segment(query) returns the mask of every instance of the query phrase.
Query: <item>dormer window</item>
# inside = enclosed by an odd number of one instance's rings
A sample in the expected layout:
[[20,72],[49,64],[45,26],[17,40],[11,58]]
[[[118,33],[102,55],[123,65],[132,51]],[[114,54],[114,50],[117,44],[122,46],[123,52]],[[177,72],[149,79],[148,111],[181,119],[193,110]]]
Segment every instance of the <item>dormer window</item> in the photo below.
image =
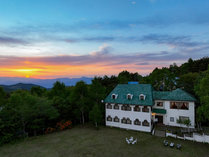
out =
[[112,94],[112,99],[117,99],[118,95],[116,94]]
[[144,94],[140,94],[139,97],[140,100],[145,100],[145,96],[146,97]]
[[127,99],[130,100],[132,99],[133,95],[131,94],[127,94]]

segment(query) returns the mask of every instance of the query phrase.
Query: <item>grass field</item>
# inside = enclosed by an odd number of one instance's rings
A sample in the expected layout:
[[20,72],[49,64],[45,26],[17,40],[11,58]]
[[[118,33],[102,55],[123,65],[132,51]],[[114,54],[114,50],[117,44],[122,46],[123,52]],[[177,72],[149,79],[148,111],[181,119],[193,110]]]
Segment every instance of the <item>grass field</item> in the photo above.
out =
[[[153,136],[147,133],[138,132],[125,130],[114,128],[102,127],[98,130],[88,126],[84,127],[78,126],[68,130],[61,132],[46,135],[32,138],[19,142],[15,144],[10,144],[0,147],[0,157],[209,157],[209,144],[205,144],[188,141],[181,140],[170,138],[166,139],[170,142],[181,143],[183,147],[181,151],[175,148],[171,148],[163,146],[163,142],[164,138]],[[129,145],[125,143],[125,138],[132,136],[138,139],[138,143],[135,145]]]

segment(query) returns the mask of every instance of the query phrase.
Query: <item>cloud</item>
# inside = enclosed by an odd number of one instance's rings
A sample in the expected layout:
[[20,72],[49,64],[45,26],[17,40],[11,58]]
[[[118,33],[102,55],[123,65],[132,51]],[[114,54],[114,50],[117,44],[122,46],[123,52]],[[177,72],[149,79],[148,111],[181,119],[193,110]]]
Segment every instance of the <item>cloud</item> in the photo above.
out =
[[142,62],[140,63],[135,64],[137,65],[149,65],[149,63],[147,62]]
[[[133,64],[138,65],[149,65],[149,64],[145,62],[150,62],[150,64],[152,64],[159,61],[163,63],[164,62],[171,62],[171,63],[177,60],[184,60],[189,57],[181,54],[175,53],[170,53],[165,51],[153,53],[143,53],[125,54],[121,55],[123,54],[116,55],[118,54],[112,54],[111,51],[112,47],[105,45],[101,47],[100,46],[99,50],[91,52],[90,54],[77,56],[70,55],[56,56],[33,57],[27,57],[5,56],[0,56],[0,66],[11,65],[26,65],[27,62],[32,63],[41,63],[47,65],[85,65],[98,64],[102,66],[129,65]],[[140,62],[141,64],[138,63]]]
[[94,36],[92,37],[75,38],[67,38],[63,40],[70,43],[81,42],[107,42],[115,40],[115,37],[109,36]]
[[110,45],[104,44],[96,50],[89,53],[85,55],[66,55],[48,56],[26,57],[0,55],[0,76],[25,76],[30,72],[21,72],[24,68],[31,70],[38,69],[40,70],[29,74],[31,76],[35,76],[39,78],[44,78],[48,77],[52,78],[73,76],[75,77],[86,76],[105,75],[116,74],[123,70],[127,70],[133,72],[138,72],[143,75],[149,74],[155,67],[164,67],[174,63],[180,64],[184,62],[189,58],[197,59],[196,58],[204,57],[204,53],[197,53],[185,54],[180,51],[176,52],[168,51],[159,51],[147,53],[139,52],[134,53],[118,54],[113,53],[113,49]]
[[187,36],[174,36],[166,35],[152,34],[148,34],[150,35],[146,35],[141,38],[141,41],[144,42],[150,42],[160,44],[165,44],[177,46],[189,47],[198,45],[200,43],[195,42],[191,42],[189,37]]
[[140,36],[116,36],[96,36],[90,37],[72,38],[64,39],[64,41],[69,43],[88,42],[110,42],[114,41],[114,42],[133,43],[144,43],[142,44],[150,43],[154,44],[161,45],[163,44],[173,48],[179,49],[183,51],[188,52],[193,49],[193,52],[196,48],[197,50],[204,49],[208,49],[209,43],[205,42],[200,42],[192,41],[191,37],[184,35],[186,36],[179,35],[181,36],[176,35],[176,36],[165,34],[146,34],[148,35]]
[[98,51],[94,51],[90,53],[92,56],[103,56],[109,54],[112,48],[112,47],[106,44],[102,45],[104,46],[99,47],[99,50]]
[[140,40],[141,42],[146,43],[162,44],[170,46],[173,48],[174,48],[179,52],[187,54],[196,53],[200,53],[198,54],[204,53],[209,50],[209,43],[207,42],[200,42],[192,41],[190,37],[188,36],[174,36],[168,35],[152,34],[151,34],[143,36]]
[[14,45],[19,44],[24,45],[28,43],[29,42],[27,42],[24,40],[10,37],[4,37],[0,36],[0,45]]

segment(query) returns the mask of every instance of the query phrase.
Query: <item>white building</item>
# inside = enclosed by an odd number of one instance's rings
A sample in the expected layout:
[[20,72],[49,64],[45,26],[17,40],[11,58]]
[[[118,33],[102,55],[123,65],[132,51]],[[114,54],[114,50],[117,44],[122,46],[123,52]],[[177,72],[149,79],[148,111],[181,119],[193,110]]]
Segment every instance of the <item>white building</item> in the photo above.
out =
[[118,84],[113,90],[104,100],[106,109],[106,125],[116,127],[141,131],[150,132],[152,128],[154,121],[165,125],[178,126],[185,127],[185,125],[178,123],[179,119],[184,121],[189,119],[191,123],[190,127],[195,127],[195,112],[194,114],[195,103],[194,105],[195,99],[191,95],[180,89],[168,92],[163,92],[153,91],[151,84]]

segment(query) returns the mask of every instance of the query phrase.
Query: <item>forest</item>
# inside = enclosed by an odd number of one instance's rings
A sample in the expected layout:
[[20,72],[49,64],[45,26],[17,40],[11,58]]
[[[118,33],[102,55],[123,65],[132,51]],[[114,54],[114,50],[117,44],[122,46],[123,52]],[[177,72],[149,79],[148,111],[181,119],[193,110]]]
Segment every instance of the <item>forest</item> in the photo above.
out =
[[125,70],[121,72],[116,76],[95,77],[90,85],[88,85],[82,81],[79,82],[74,86],[67,87],[64,83],[58,82],[55,83],[52,89],[48,90],[40,87],[32,87],[30,91],[24,90],[18,90],[10,93],[6,92],[0,86],[0,144],[7,143],[21,139],[25,137],[40,135],[59,130],[71,127],[78,124],[92,123],[96,128],[100,125],[104,125],[104,115],[105,113],[104,104],[101,102],[117,84],[124,84],[130,81],[136,81],[140,83],[152,84],[154,90],[163,91],[168,91],[180,88],[186,91],[197,98],[196,107],[196,122],[209,127],[209,57],[205,57],[197,60],[192,60],[191,58],[185,63],[179,66],[174,63],[168,67],[156,68],[147,76],[142,76],[138,73],[132,73]]

